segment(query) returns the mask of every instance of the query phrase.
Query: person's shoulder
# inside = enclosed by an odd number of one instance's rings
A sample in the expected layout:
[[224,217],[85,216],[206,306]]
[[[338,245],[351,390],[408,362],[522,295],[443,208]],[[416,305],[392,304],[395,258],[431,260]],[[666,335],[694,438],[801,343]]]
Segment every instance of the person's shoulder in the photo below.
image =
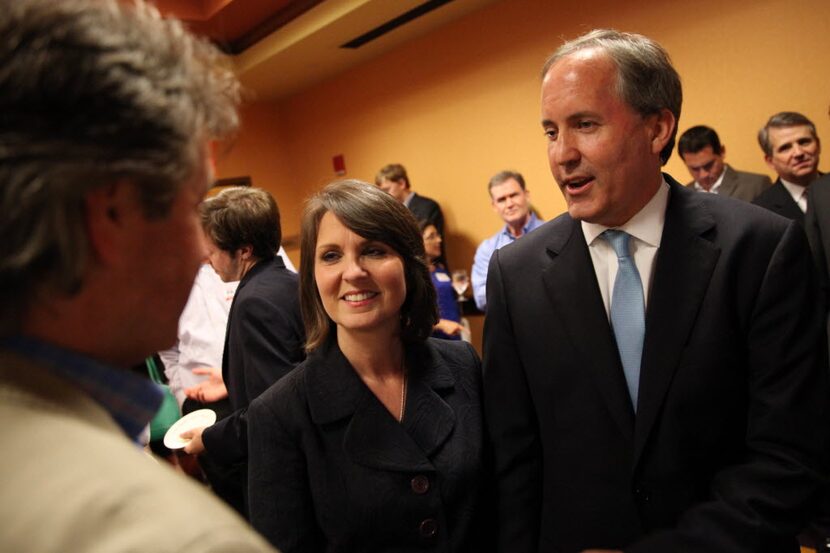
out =
[[[66,543],[90,541],[102,550],[167,551],[272,551],[239,518],[205,490],[142,451],[113,426],[96,424],[85,412],[50,401],[29,401],[23,403],[4,402],[0,409],[4,421],[16,421],[0,430],[4,448],[0,468],[6,478],[3,496],[15,506],[8,514],[15,520],[5,520],[4,529],[15,528],[15,535],[0,529],[0,550],[65,551]],[[66,394],[64,402],[75,402],[72,394]],[[26,540],[18,549],[11,540]]]
[[419,203],[425,206],[428,205],[432,207],[439,207],[438,202],[430,197],[424,196],[416,192],[410,202]]
[[741,184],[751,184],[763,186],[765,188],[772,186],[772,181],[769,176],[763,174],[739,170],[735,169],[730,166],[727,170],[734,173],[737,180],[741,182]]
[[486,251],[495,249],[495,246],[504,230],[503,226],[493,234],[481,241],[477,247],[477,251]]
[[236,305],[248,305],[263,302],[272,304],[282,309],[299,303],[298,289],[299,285],[298,275],[284,267],[276,264],[272,261],[267,262],[268,266],[264,267],[252,275],[250,279],[237,289],[236,298]]
[[830,174],[824,174],[811,184],[808,189],[809,191],[810,197],[821,197],[823,198],[830,197]]
[[738,177],[758,180],[762,180],[767,182],[772,183],[772,181],[769,176],[764,174],[747,171],[739,170],[729,166],[727,170],[735,173]]
[[578,227],[575,221],[566,212],[551,220],[545,222],[527,234],[498,250],[499,257],[506,262],[519,261],[535,258],[552,245],[559,244],[568,239]]
[[430,337],[424,343],[424,347],[428,349],[433,354],[447,361],[466,364],[479,358],[474,348],[468,342],[457,340],[448,340]]
[[423,361],[431,365],[433,370],[440,370],[444,368],[448,370],[454,380],[469,383],[478,381],[481,376],[481,362],[478,354],[471,344],[464,341],[439,339],[430,337],[424,342],[423,347],[429,358]]
[[767,188],[757,196],[753,202],[754,204],[764,206],[766,207],[777,202],[781,198],[782,192],[787,195],[788,193],[780,181],[776,180],[773,185]]
[[[739,243],[746,247],[759,241],[771,243],[778,241],[792,221],[768,209],[756,201],[752,203],[742,200],[717,194],[705,194],[694,192],[681,199],[681,209],[687,210],[685,215],[695,225],[710,218],[716,229],[711,239],[722,244]],[[672,212],[666,216],[684,216],[679,212]]]
[[265,411],[272,413],[278,411],[293,412],[307,403],[306,384],[306,376],[309,359],[307,358],[270,386],[258,397],[253,400],[249,407],[249,413]]

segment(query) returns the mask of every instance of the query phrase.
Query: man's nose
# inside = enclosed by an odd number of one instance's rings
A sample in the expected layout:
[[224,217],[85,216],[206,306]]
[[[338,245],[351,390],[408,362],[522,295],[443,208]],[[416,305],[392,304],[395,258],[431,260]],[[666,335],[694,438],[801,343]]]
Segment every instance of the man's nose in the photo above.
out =
[[799,144],[795,144],[792,149],[792,155],[795,157],[802,157],[805,153],[803,146]]
[[571,137],[566,133],[560,133],[556,140],[550,143],[549,148],[550,161],[552,165],[556,165],[565,166],[572,165],[578,162],[580,158],[580,153]]

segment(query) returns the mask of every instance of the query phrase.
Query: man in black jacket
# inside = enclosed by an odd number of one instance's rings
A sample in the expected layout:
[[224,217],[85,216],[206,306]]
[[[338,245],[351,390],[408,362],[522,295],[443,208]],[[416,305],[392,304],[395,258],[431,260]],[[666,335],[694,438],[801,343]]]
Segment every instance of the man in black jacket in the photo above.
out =
[[819,169],[820,142],[816,132],[815,125],[804,115],[794,112],[783,112],[773,115],[759,132],[758,139],[768,166],[778,174],[775,184],[757,197],[754,203],[795,221],[803,225],[808,201],[807,192],[808,186],[820,176]]
[[202,431],[194,431],[185,451],[189,453],[204,453],[209,478],[219,494],[242,514],[246,513],[247,430],[246,413],[249,403],[291,370],[304,359],[305,334],[300,312],[297,275],[286,268],[282,258],[276,255],[281,239],[279,212],[273,197],[263,190],[252,188],[230,188],[204,203],[202,209],[202,222],[206,233],[210,263],[224,282],[240,281],[229,314],[222,364],[221,379],[218,374],[196,388],[196,398],[202,401],[216,401],[223,392],[224,382],[234,413]]

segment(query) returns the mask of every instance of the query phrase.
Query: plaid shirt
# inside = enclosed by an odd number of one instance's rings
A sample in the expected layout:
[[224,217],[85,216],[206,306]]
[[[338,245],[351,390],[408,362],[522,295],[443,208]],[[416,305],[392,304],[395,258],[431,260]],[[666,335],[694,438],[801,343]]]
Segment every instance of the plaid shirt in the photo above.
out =
[[163,393],[159,386],[149,380],[128,371],[111,367],[78,353],[30,337],[19,336],[2,340],[3,347],[25,356],[41,365],[54,374],[83,391],[103,407],[130,438],[137,442],[141,433],[155,415],[162,403]]

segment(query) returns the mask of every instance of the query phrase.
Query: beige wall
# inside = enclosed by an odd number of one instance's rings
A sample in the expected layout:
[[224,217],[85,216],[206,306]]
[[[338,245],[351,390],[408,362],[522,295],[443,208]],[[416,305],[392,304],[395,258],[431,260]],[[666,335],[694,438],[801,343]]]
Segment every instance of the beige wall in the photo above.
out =
[[[680,130],[699,123],[715,126],[727,148],[727,160],[740,169],[768,173],[754,134],[773,111],[800,110],[817,123],[820,135],[830,143],[828,112],[830,101],[830,3],[826,0],[702,0],[683,2],[667,0],[582,0],[574,3],[549,0],[503,0],[369,63],[293,97],[267,105],[254,105],[246,111],[243,130],[235,146],[217,165],[222,176],[251,175],[255,183],[274,192],[281,206],[287,235],[297,233],[302,198],[335,177],[331,163],[332,155],[344,154],[349,177],[371,180],[379,167],[389,162],[402,162],[408,169],[414,190],[440,201],[447,219],[449,260],[455,266],[470,266],[476,245],[500,225],[488,202],[485,182],[496,171],[509,167],[524,173],[535,205],[545,218],[553,218],[566,207],[550,176],[539,119],[539,70],[545,58],[562,40],[602,25],[650,35],[668,48],[683,79],[685,98]],[[666,169],[683,182],[689,177],[682,164],[673,156]]]

